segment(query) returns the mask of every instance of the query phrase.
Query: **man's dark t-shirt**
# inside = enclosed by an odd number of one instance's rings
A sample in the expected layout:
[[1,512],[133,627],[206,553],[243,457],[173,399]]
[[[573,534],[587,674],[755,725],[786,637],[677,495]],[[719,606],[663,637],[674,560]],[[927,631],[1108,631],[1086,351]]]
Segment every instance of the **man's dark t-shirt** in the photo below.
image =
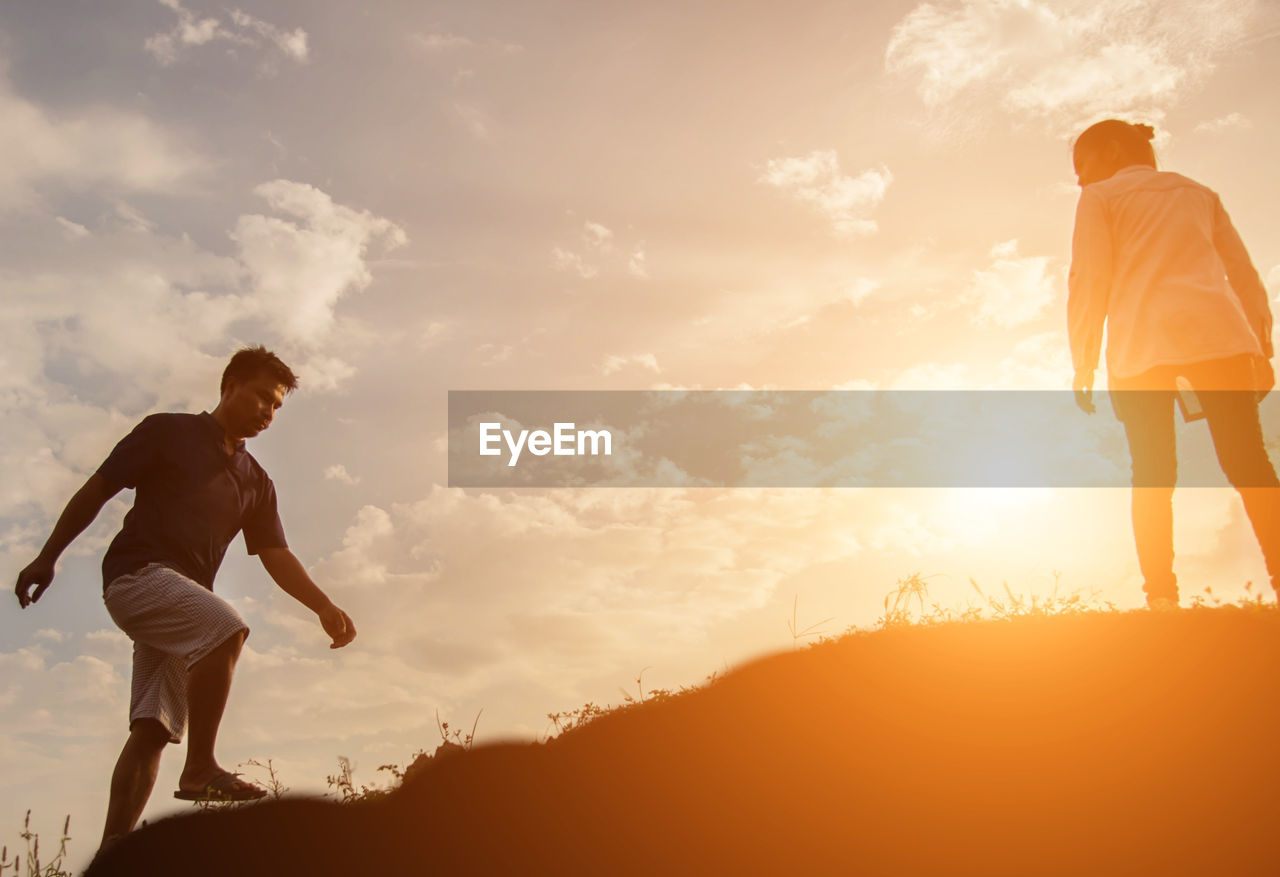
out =
[[120,532],[112,541],[102,563],[104,587],[117,577],[131,573],[150,563],[163,563],[210,589],[229,542],[243,529],[249,555],[267,548],[287,546],[277,509],[276,493],[271,479],[239,441],[235,453],[227,455],[222,426],[206,411],[198,415],[175,413],[154,414],[145,418],[113,450],[97,471],[113,487],[137,488],[134,505],[126,515]]

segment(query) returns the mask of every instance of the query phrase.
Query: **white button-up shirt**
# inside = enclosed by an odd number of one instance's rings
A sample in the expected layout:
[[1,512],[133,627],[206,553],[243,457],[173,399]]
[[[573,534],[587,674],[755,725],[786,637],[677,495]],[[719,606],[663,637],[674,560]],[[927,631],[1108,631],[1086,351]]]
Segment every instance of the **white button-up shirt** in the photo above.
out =
[[1077,210],[1069,275],[1068,320],[1073,363],[1077,372],[1096,369],[1105,321],[1108,327],[1107,364],[1110,377],[1129,378],[1156,366],[1187,363],[1251,353],[1272,357],[1272,318],[1265,287],[1216,192],[1186,177],[1136,164],[1083,188]]

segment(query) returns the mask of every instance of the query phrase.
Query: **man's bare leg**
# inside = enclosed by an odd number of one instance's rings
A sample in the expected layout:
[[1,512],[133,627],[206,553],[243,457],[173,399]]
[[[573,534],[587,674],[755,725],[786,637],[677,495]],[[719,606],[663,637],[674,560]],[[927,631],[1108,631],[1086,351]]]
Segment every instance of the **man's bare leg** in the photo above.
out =
[[199,791],[223,770],[216,761],[214,751],[218,730],[228,697],[234,669],[246,635],[246,631],[239,631],[191,667],[188,672],[187,698],[188,702],[189,734],[186,761],[179,780],[179,788],[188,791]]
[[104,846],[110,841],[131,831],[138,821],[154,786],[163,749],[170,739],[169,732],[157,721],[150,719],[138,719],[131,726],[130,734],[123,747],[112,775],[108,807],[102,842]]

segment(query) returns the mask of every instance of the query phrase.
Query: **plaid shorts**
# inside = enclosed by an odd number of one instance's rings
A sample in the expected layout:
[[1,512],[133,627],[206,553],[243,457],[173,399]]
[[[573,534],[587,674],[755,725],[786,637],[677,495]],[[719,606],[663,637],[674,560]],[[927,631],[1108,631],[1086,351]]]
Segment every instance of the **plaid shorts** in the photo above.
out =
[[104,595],[105,606],[115,623],[134,643],[129,724],[142,718],[155,719],[169,732],[171,742],[180,742],[187,723],[187,672],[190,667],[240,631],[249,632],[241,616],[227,602],[196,582],[162,564],[152,563],[133,573],[117,577],[107,585]]

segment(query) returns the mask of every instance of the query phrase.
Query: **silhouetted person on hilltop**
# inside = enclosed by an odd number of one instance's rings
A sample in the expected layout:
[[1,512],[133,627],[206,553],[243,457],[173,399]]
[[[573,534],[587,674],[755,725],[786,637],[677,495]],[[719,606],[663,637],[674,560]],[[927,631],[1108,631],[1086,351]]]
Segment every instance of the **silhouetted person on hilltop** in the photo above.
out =
[[175,798],[241,800],[263,797],[267,792],[220,767],[213,752],[235,665],[249,629],[236,611],[211,589],[228,543],[243,529],[248,553],[257,555],[270,576],[285,591],[315,612],[334,649],[347,645],[356,636],[353,621],[318,588],[287,545],[278,514],[275,485],[246,449],[244,440],[265,430],[297,381],[292,371],[271,352],[260,346],[237,351],[223,372],[220,401],[211,414],[156,413],[143,419],[69,501],[39,556],[17,575],[16,593],[22,608],[39,599],[51,583],[59,554],[95,519],[104,504],[122,488],[136,488],[135,502],[103,558],[104,602],[113,620],[134,642],[129,734],[112,776],[103,843],[133,830],[153,789],[164,745],[179,742],[190,715],[191,734]]
[[1178,592],[1174,571],[1172,497],[1176,476],[1174,413],[1178,378],[1188,381],[1204,410],[1221,467],[1240,495],[1263,552],[1273,588],[1280,589],[1280,490],[1259,424],[1258,401],[1272,387],[1272,318],[1265,288],[1216,192],[1182,175],[1157,171],[1150,126],[1108,119],[1083,131],[1073,147],[1074,167],[1082,190],[1076,215],[1069,283],[1068,319],[1077,405],[1092,414],[1092,388],[1105,321],[1108,334],[1107,359],[1112,405],[1125,429],[1133,464],[1132,514],[1136,546],[1148,605],[1156,609],[1177,606]]

